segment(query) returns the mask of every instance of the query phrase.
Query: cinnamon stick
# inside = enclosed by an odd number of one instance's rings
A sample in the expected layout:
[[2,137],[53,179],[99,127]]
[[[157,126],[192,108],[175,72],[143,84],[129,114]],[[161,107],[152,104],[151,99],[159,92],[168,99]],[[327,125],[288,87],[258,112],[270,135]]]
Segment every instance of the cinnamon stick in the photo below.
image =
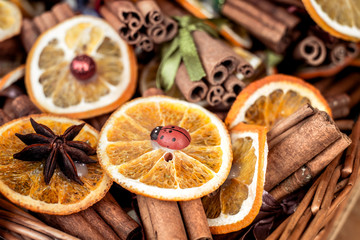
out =
[[350,97],[350,102],[349,107],[352,108],[356,106],[360,101],[360,86],[358,86],[355,90],[351,92]]
[[5,113],[13,119],[25,116],[32,114],[37,114],[42,112],[31,102],[31,101],[27,95],[22,95],[13,99],[9,99],[9,104],[4,106],[4,109]]
[[56,18],[54,14],[50,11],[49,11],[47,12],[46,12],[40,15],[40,19],[41,19],[45,27],[45,30],[47,30],[54,26],[58,23],[60,22],[56,19]]
[[[271,189],[290,175],[322,151],[341,136],[341,134],[339,130],[326,112],[320,111],[304,120],[298,130],[286,137],[278,144],[273,147],[269,152],[266,178],[264,187],[267,191]],[[287,161],[291,159],[291,164]]]
[[283,221],[266,239],[269,240],[275,240],[279,239],[280,236],[283,232],[289,222],[291,218],[291,215]]
[[36,16],[33,20],[33,24],[34,22],[36,29],[37,27],[38,32],[41,33],[45,32],[46,30],[47,29],[45,24],[41,18],[41,15],[38,15],[40,16]]
[[330,88],[325,91],[324,94],[326,97],[335,96],[344,93],[348,92],[356,86],[357,86],[360,80],[360,73],[358,73],[354,72],[341,79],[341,80],[336,82],[332,84]]
[[356,58],[359,54],[360,48],[359,50],[359,46],[355,43],[353,42],[349,42],[347,43],[346,44],[346,49],[347,53],[346,55],[352,58]]
[[225,93],[222,97],[221,102],[222,103],[224,107],[229,107],[235,102],[236,98],[237,95],[235,93],[231,92],[229,92]]
[[166,38],[166,26],[163,24],[156,24],[158,25],[153,25],[148,27],[146,31],[147,34],[151,39],[154,43],[158,44],[164,42]]
[[326,98],[327,102],[328,102],[329,106],[331,109],[333,111],[338,108],[348,107],[350,102],[350,96],[348,94],[344,93],[341,94],[329,97]]
[[121,22],[125,23],[132,32],[135,32],[139,30],[144,24],[144,20],[142,15],[140,12],[132,2],[124,0],[120,0],[118,1],[105,1],[106,6],[119,18]]
[[[207,81],[212,85],[221,85],[228,77],[231,74],[236,70],[240,63],[246,62],[229,47],[220,41],[213,38],[206,33],[202,31],[193,31],[192,34],[201,61],[207,76]],[[248,65],[251,69],[252,68],[249,63]]]
[[207,86],[202,80],[198,81],[191,81],[185,66],[182,62],[179,67],[176,75],[175,82],[177,86],[187,101],[192,102],[197,102],[205,98],[206,95],[208,91],[208,87]]
[[24,48],[28,53],[35,42],[37,38],[39,35],[39,33],[35,26],[35,25],[32,21],[28,19],[24,19],[22,24],[21,33],[21,40],[23,44]]
[[307,117],[314,114],[315,110],[311,105],[307,104],[306,104],[288,117],[279,121],[273,125],[273,126],[267,134],[267,140],[270,141],[298,123]]
[[227,92],[231,92],[235,94],[236,95],[238,95],[241,91],[246,85],[243,81],[239,79],[234,75],[230,75],[228,79],[225,81],[223,85]]
[[17,235],[12,234],[12,232],[4,230],[0,228],[0,238],[2,238],[8,240],[22,240],[21,238],[16,236]]
[[354,125],[354,121],[349,119],[344,119],[342,120],[336,120],[335,123],[341,131],[348,131],[352,129]]
[[63,231],[76,237],[82,239],[106,240],[97,230],[93,228],[93,227],[89,222],[84,219],[80,213],[78,213],[67,215],[56,215],[40,214],[39,212],[38,216],[44,221],[48,224]]
[[289,239],[287,240],[298,240],[305,229],[312,216],[312,213],[309,207],[305,210],[305,211],[303,215],[299,220],[298,225],[297,223],[296,227],[289,237]]
[[12,119],[2,110],[4,109],[0,109],[0,126],[6,123],[7,122],[8,122]]
[[207,94],[206,99],[207,103],[211,106],[215,106],[220,104],[222,101],[224,93],[225,92],[223,87],[221,86],[213,86],[209,87],[209,90]]
[[53,6],[51,10],[51,11],[54,15],[58,22],[61,22],[65,20],[74,16],[76,15],[74,13],[68,4],[64,2],[63,3],[59,3]]
[[187,233],[190,240],[212,240],[212,236],[208,224],[207,219],[202,203],[200,199],[197,199],[189,201],[180,201],[179,204],[186,228]]
[[134,239],[138,239],[141,235],[141,229],[139,225],[123,210],[109,192],[102,200],[97,203],[93,205],[93,208],[116,233],[121,239],[128,239],[126,240]]
[[148,27],[152,25],[159,25],[163,20],[163,16],[162,12],[157,4],[154,0],[141,0],[143,1],[138,1],[136,2],[136,6],[144,17],[145,22],[145,26]]
[[330,85],[334,82],[334,78],[332,77],[326,77],[328,78],[324,78],[319,81],[317,81],[317,82],[313,84],[320,92],[324,94],[325,90],[329,88]]
[[140,37],[139,42],[135,45],[138,47],[142,49],[147,52],[149,52],[153,50],[154,48],[154,44],[150,38],[146,34],[140,33]]
[[358,151],[358,149],[360,138],[360,119],[358,118],[352,131],[351,136],[352,143],[346,152],[346,157],[344,163],[344,167],[342,170],[342,178],[346,178],[347,177],[352,173],[354,160],[356,155],[356,151]]
[[320,39],[315,36],[308,36],[299,43],[297,45],[295,48],[293,55],[295,59],[301,59],[305,60],[307,64],[314,66],[317,66],[323,63],[325,59],[327,54],[324,42]]
[[336,65],[339,65],[343,63],[344,62],[346,57],[347,57],[347,53],[345,44],[344,44],[340,43],[342,44],[338,44],[331,50],[330,55],[331,64],[332,63]]
[[115,240],[120,239],[116,234],[112,228],[108,225],[105,222],[96,212],[93,208],[92,209],[91,207],[87,209],[80,212],[80,213],[85,220],[90,223],[92,227],[98,231],[106,240]]
[[33,230],[25,227],[21,225],[4,219],[0,219],[0,228],[4,228],[24,236],[28,237],[32,239],[43,240],[50,240],[53,239],[43,234]]
[[100,13],[105,19],[119,34],[125,41],[129,41],[128,40],[130,34],[130,30],[125,23],[121,22],[106,6],[102,6],[99,10]]
[[165,16],[164,15],[164,20],[163,22],[165,26],[166,30],[166,33],[165,42],[170,40],[174,38],[176,35],[178,31],[178,23],[173,19],[169,17]]
[[153,236],[155,236],[157,240],[179,239],[187,239],[185,229],[182,220],[179,208],[178,207],[177,202],[163,201],[138,195],[137,194],[138,203],[141,216],[148,239],[154,239]]

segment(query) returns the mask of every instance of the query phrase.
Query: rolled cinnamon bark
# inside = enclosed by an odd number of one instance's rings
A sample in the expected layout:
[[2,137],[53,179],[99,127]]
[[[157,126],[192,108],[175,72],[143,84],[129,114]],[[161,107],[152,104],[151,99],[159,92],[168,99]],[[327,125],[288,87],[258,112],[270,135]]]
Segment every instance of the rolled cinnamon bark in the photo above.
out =
[[104,219],[106,223],[112,227],[112,228],[121,239],[128,239],[126,240],[134,239],[138,239],[141,235],[141,229],[139,225],[123,210],[109,192],[102,200],[97,203],[93,205],[93,209]]
[[327,54],[324,42],[320,39],[314,36],[308,36],[299,43],[295,48],[293,55],[295,59],[301,59],[305,60],[308,64],[313,66],[317,66],[323,63],[325,59]]
[[235,93],[233,94],[238,95],[241,91],[246,85],[243,81],[239,79],[234,75],[230,75],[228,79],[225,81],[223,85],[227,92],[231,93]]
[[198,81],[191,81],[188,74],[185,66],[182,62],[179,67],[176,75],[175,82],[177,86],[187,101],[192,102],[198,102],[203,99],[204,99],[207,94],[208,90],[207,86],[202,80]]
[[332,115],[333,119],[337,119],[346,117],[348,116],[350,112],[350,108],[348,107],[345,107],[341,108],[337,108],[333,110],[332,111]]
[[225,107],[229,107],[233,104],[236,99],[236,95],[237,96],[234,92],[226,92],[222,97],[222,101],[221,101],[224,106]]
[[[223,83],[228,77],[231,74],[236,70],[240,63],[240,56],[237,55],[231,48],[220,41],[213,38],[206,33],[202,31],[193,31],[192,34],[201,61],[207,76],[207,81],[212,85],[219,85]],[[243,59],[241,62],[246,62]]]
[[350,42],[346,44],[347,56],[348,56],[352,58],[356,58],[359,54],[359,46],[357,44],[353,42]]
[[136,2],[136,6],[139,10],[143,16],[144,18],[145,25],[146,27],[150,27],[152,25],[156,25],[160,24],[163,20],[164,17],[163,16],[162,12],[157,4],[154,0],[141,0],[143,1],[138,1]]
[[156,25],[152,25],[148,27],[146,31],[147,35],[151,38],[154,43],[159,44],[165,41],[167,32],[166,31],[166,26],[163,24],[158,24]]
[[81,239],[106,240],[91,224],[82,217],[80,213],[77,213],[69,215],[51,215],[38,213],[39,218],[48,224],[65,232]]
[[189,201],[179,201],[180,210],[185,224],[187,233],[190,240],[212,240],[212,236],[208,224],[207,219],[202,203],[200,199],[197,199]]
[[341,133],[329,116],[326,112],[319,111],[301,122],[301,125],[297,131],[283,139],[281,142],[276,145],[269,151],[268,160],[267,171],[264,189],[268,191],[270,190],[310,160],[322,151],[341,136]]
[[151,39],[150,39],[148,35],[141,33],[139,33],[140,38],[138,43],[136,43],[136,46],[144,50],[144,51],[149,52],[153,50],[154,48],[154,44]]
[[290,176],[273,189],[270,193],[275,199],[279,200],[304,186],[308,183],[320,173],[332,160],[342,152],[350,145],[351,141],[345,134],[342,134],[340,138],[330,145],[323,151],[302,167],[300,168]]
[[336,120],[335,123],[338,127],[339,129],[343,131],[347,131],[351,130],[354,126],[354,121],[350,119],[343,119],[341,120]]
[[[156,199],[145,197],[137,194],[138,203],[141,216],[143,223],[147,222],[146,226],[144,223],[145,231],[151,233],[146,237],[149,239],[155,239],[150,236],[155,236],[157,240],[167,240],[171,239],[186,240],[187,238],[180,211],[177,202],[171,201],[163,201]],[[144,220],[144,216],[148,216],[147,220]],[[149,226],[149,217],[152,223]],[[147,212],[144,215],[144,211]]]
[[58,21],[59,22],[61,22],[65,20],[74,16],[75,16],[75,14],[67,3],[59,3],[55,5],[51,10],[54,15]]
[[349,107],[352,108],[356,106],[360,101],[360,86],[358,86],[355,90],[351,92],[350,96],[350,100]]
[[92,227],[98,231],[106,240],[117,240],[121,239],[119,238],[111,227],[105,223],[105,221],[98,215],[94,209],[90,207],[90,208],[80,212],[80,213],[84,219],[90,223]]
[[140,12],[132,2],[124,0],[119,0],[121,1],[105,1],[106,6],[120,19],[120,21],[128,25],[128,28],[133,32],[138,31],[144,24],[144,19],[141,13]]
[[35,26],[35,25],[32,21],[28,19],[24,19],[22,24],[21,35],[21,40],[26,51],[29,52],[32,46],[35,42],[38,36],[40,35],[38,31]]
[[169,41],[173,39],[176,35],[178,31],[178,23],[173,19],[169,17],[165,16],[164,17],[164,21],[163,21],[166,28],[166,34],[165,41]]
[[121,37],[130,44],[128,41],[130,33],[130,30],[125,23],[121,22],[106,6],[102,6],[99,10],[100,13],[111,26],[117,31],[118,31]]
[[348,107],[348,106],[350,102],[350,96],[348,94],[344,93],[334,96],[328,97],[326,99],[327,103],[328,101],[329,107],[330,107],[332,111],[338,108]]
[[223,96],[225,92],[224,88],[221,86],[210,86],[206,98],[207,103],[211,106],[215,106],[220,104],[221,102],[222,104]]
[[43,22],[45,26],[46,31],[48,29],[49,29],[54,26],[58,23],[58,21],[55,16],[51,11],[47,11],[49,12],[46,12],[40,15],[40,17]]
[[46,26],[42,19],[41,20],[41,15],[37,16],[33,19],[33,22],[36,28],[39,33],[44,33],[42,32],[46,31]]
[[345,44],[338,44],[331,50],[330,55],[330,59],[333,64],[337,65],[342,64],[345,60],[347,56],[347,52]]

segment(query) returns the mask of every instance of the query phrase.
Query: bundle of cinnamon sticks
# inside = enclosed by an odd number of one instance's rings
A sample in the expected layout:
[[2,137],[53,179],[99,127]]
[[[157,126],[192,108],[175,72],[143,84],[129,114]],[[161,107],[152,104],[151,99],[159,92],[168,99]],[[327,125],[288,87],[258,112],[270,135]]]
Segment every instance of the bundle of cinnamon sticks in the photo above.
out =
[[164,14],[154,0],[146,0],[138,1],[134,4],[132,1],[122,0],[110,0],[105,1],[105,5],[100,8],[100,13],[119,33],[122,38],[129,44],[140,48],[147,52],[154,50],[154,44],[159,44],[171,40],[177,33],[178,26],[176,21]]
[[282,53],[289,47],[290,43],[299,37],[299,33],[296,28],[300,21],[300,19],[283,8],[276,5],[266,0],[261,1],[251,0],[226,0],[221,11],[222,14],[245,28],[260,41],[275,52]]
[[230,107],[245,84],[235,76],[236,73],[240,73],[247,78],[252,76],[254,72],[253,68],[247,61],[237,54],[228,46],[219,39],[215,39],[205,32],[197,30],[192,32],[192,35],[202,64],[206,74],[204,79],[197,81],[191,81],[187,72],[185,65],[181,63],[176,75],[175,82],[177,86],[184,96],[189,102],[198,102],[201,100],[205,99],[209,106],[220,106],[226,108]]

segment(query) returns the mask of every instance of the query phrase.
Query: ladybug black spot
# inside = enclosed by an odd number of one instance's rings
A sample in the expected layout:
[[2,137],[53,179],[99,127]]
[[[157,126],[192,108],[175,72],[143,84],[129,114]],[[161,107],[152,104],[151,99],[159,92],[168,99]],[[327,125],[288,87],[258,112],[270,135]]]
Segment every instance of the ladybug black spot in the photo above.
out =
[[172,141],[175,142],[176,140],[176,138],[172,138]]
[[173,125],[172,128],[175,128]]
[[169,133],[172,133],[172,130],[170,130]]
[[162,139],[164,138],[164,135],[163,135],[159,138]]

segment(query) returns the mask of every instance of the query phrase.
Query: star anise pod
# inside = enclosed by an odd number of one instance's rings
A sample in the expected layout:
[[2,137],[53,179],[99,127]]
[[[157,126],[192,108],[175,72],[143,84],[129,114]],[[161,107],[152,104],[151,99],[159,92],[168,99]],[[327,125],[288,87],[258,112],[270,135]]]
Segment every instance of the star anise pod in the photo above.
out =
[[82,163],[96,163],[96,161],[90,158],[89,155],[96,155],[96,150],[86,143],[81,141],[72,141],[79,133],[85,124],[85,123],[78,125],[74,125],[70,127],[61,135],[56,135],[49,127],[38,123],[30,117],[31,124],[36,133],[32,133],[24,135],[16,133],[15,135],[24,143],[28,146],[21,151],[13,155],[14,158],[26,161],[41,161],[45,159],[44,171],[43,171],[45,183],[49,184],[50,180],[54,173],[57,164],[66,177],[82,185],[83,183],[77,174],[77,170],[74,161]]

